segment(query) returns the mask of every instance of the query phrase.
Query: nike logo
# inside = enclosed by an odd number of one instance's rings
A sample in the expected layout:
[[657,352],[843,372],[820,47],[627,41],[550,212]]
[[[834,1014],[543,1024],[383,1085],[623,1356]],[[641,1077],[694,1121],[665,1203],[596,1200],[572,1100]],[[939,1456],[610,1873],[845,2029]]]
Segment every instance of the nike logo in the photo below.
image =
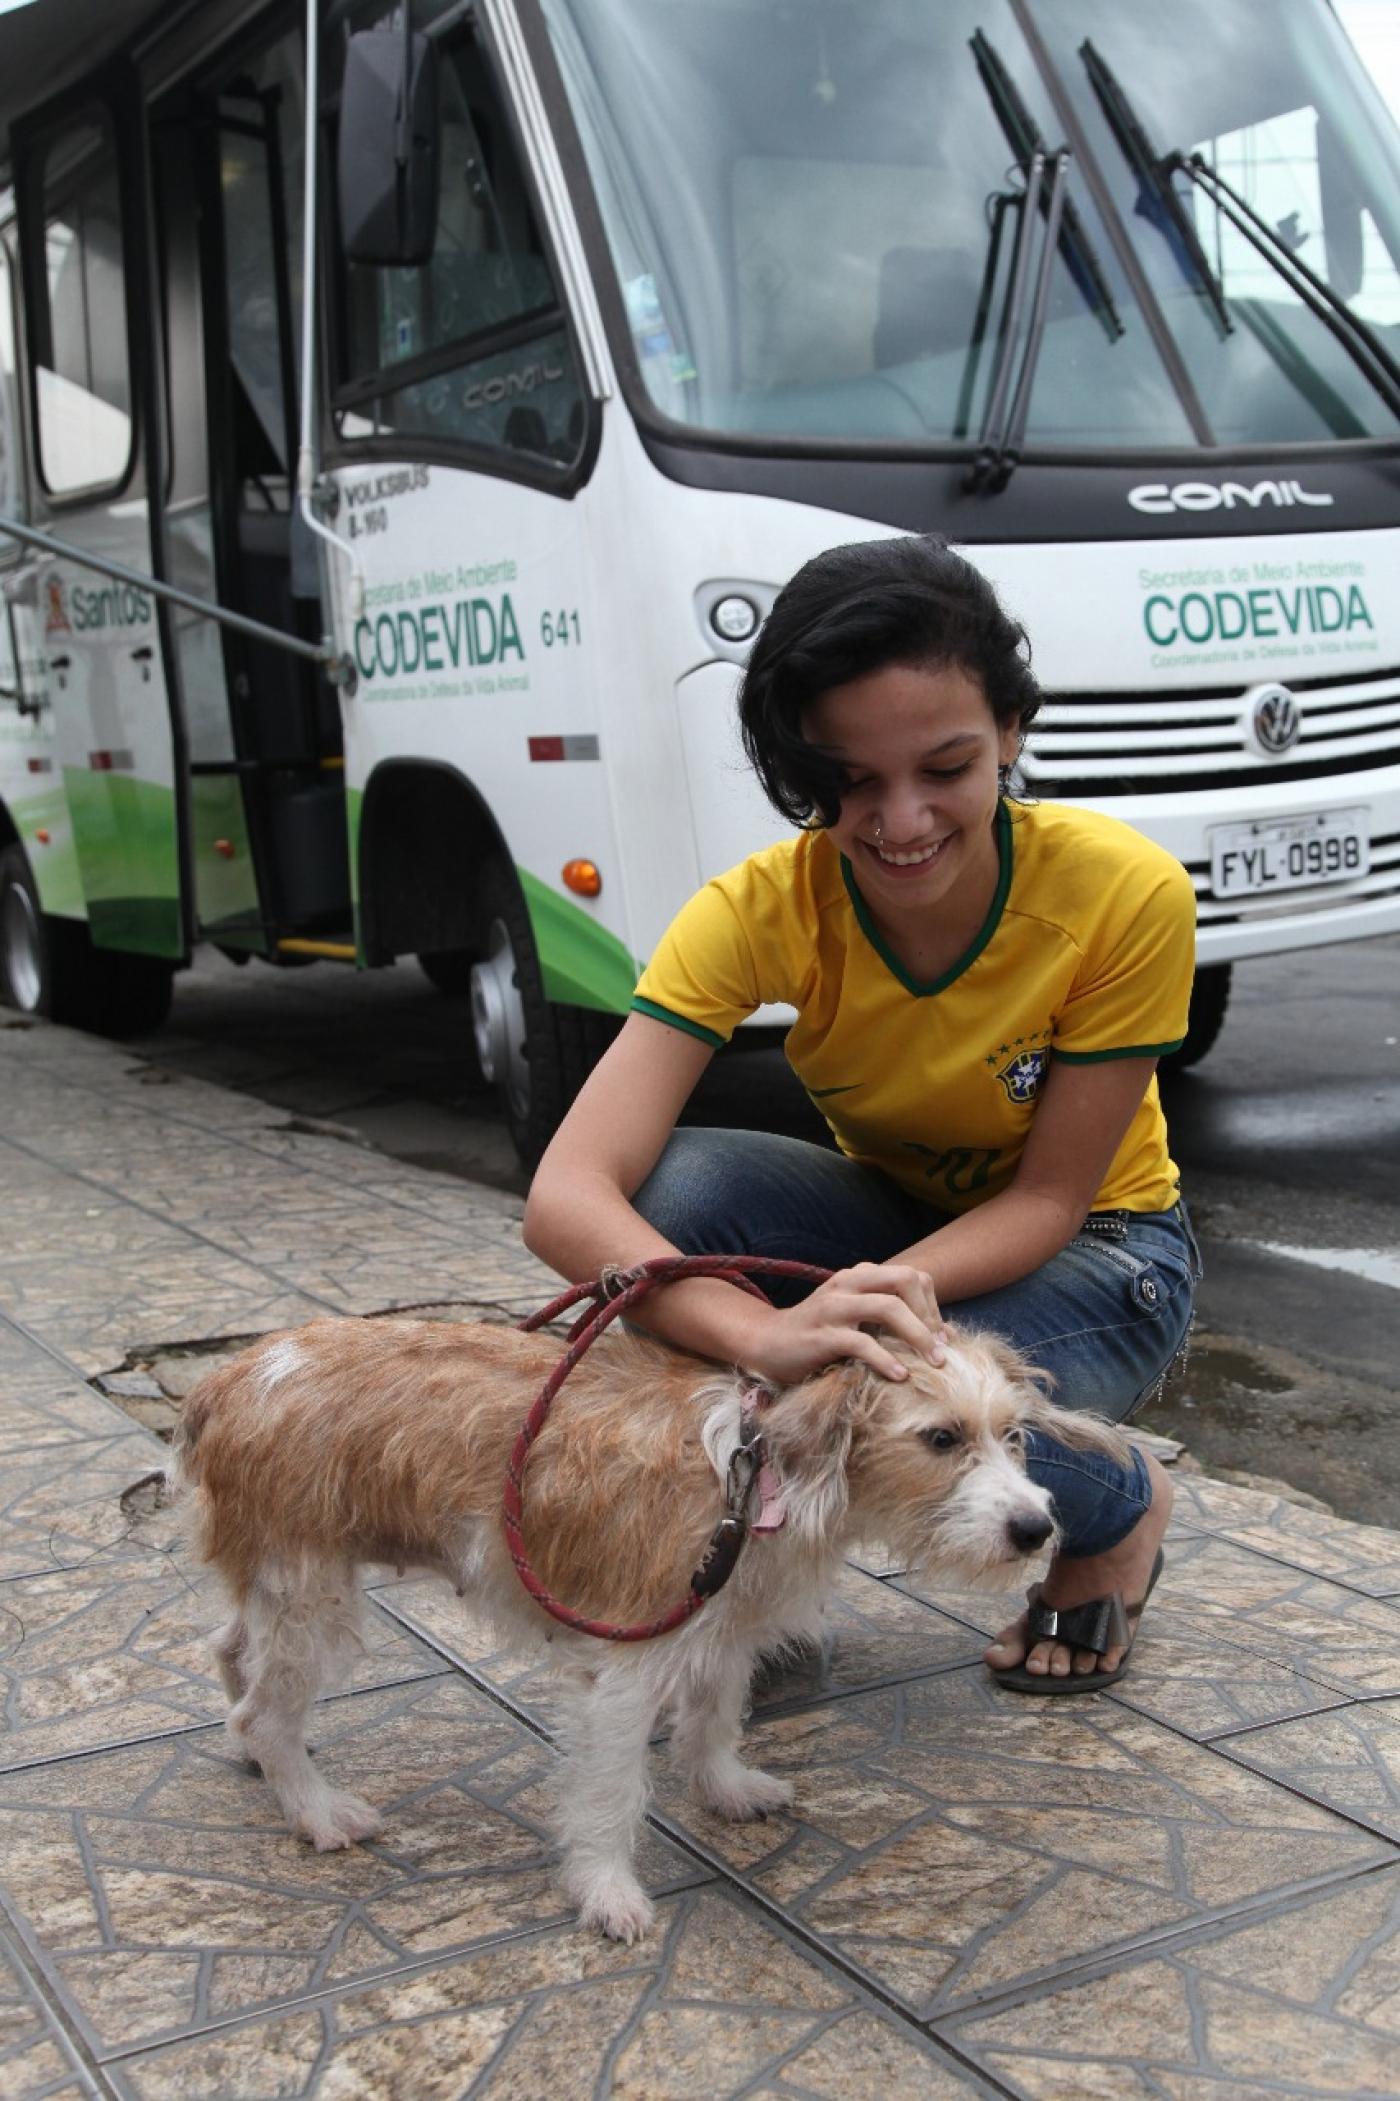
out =
[[847,1085],[816,1089],[808,1088],[809,1097],[814,1100],[820,1099],[850,1091],[854,1091],[865,1083],[851,1083]]

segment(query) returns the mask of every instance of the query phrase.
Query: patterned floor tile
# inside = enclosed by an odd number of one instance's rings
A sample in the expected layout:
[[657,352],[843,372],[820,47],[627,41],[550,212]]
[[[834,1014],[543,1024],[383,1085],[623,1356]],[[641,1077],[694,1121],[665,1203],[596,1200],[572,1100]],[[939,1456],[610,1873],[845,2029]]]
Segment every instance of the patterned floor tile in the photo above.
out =
[[1241,1737],[1226,1739],[1221,1748],[1251,1769],[1275,1778],[1400,1843],[1400,1699],[1381,1699],[1251,1732]]
[[1372,1597],[1400,1596],[1400,1533],[1357,1523],[1292,1503],[1288,1499],[1214,1480],[1204,1475],[1185,1475],[1177,1482],[1179,1515],[1189,1524],[1218,1534],[1311,1574],[1326,1577]]
[[[828,1637],[821,1646],[775,1656],[759,1669],[751,1695],[756,1712],[963,1665],[977,1653],[978,1640],[967,1628],[853,1568],[843,1571],[827,1610]],[[374,1592],[385,1609],[546,1729],[557,1727],[558,1709],[551,1681],[553,1656],[543,1639],[533,1648],[503,1649],[489,1621],[456,1596],[447,1584],[433,1579],[405,1579]]]
[[1134,1647],[1130,1674],[1107,1696],[1198,1741],[1209,1741],[1223,1732],[1316,1712],[1345,1704],[1347,1696],[1277,1663],[1254,1649],[1234,1646],[1209,1624],[1155,1605]]
[[860,2004],[848,1985],[803,1957],[759,1920],[716,1892],[700,1891],[664,1902],[653,1933],[640,1947],[622,1948],[574,1929],[540,1934],[376,1985],[340,1991],[280,2016],[127,2060],[114,2073],[132,2101],[187,2101],[191,2094],[216,2094],[234,2101],[274,2091],[284,2097],[412,2095],[414,2101],[452,2101],[464,2094],[522,2101],[605,2092],[618,2101],[721,2101],[744,2093],[827,2098],[880,2094],[883,2101],[968,2101],[982,2089],[931,2043],[908,2036]]
[[[212,1576],[192,1577],[171,1552],[128,1545],[95,1554],[81,1565],[0,1584],[0,1770],[222,1720],[228,1702],[214,1669],[208,1638],[227,1613]],[[441,1661],[373,1606],[367,1616],[366,1645],[346,1676],[347,1687],[379,1685],[442,1671]]]
[[797,1810],[758,1826],[727,1826],[665,1791],[664,1811],[709,1851],[922,2017],[1173,1928],[1195,1924],[1224,1908],[1387,1857],[1387,1849],[1342,1821],[1109,1701],[1031,1702],[995,1690],[979,1671],[953,1673],[759,1722],[748,1731],[747,1757],[796,1781]]
[[1357,1590],[1294,1569],[1216,1535],[1201,1534],[1173,1545],[1156,1594],[1157,1600],[1191,1620],[1208,1639],[1216,1630],[1233,1646],[1250,1648],[1320,1683],[1352,1695],[1400,1693],[1400,1602],[1359,1595]]
[[[321,1856],[287,1832],[265,1782],[228,1752],[221,1732],[201,1732],[0,1777],[0,1842],[10,1899],[54,1984],[92,2048],[103,2055],[526,1929],[567,1920],[546,1819],[557,1756],[484,1695],[447,1676],[331,1702],[316,1709],[316,1762],[334,1783],[364,1795],[384,1813],[384,1833],[372,1843]],[[642,1857],[643,1878],[658,1889],[704,1880],[704,1871],[653,1834]],[[185,2091],[226,2094],[218,2083]]]
[[[121,1424],[113,1410],[106,1437],[42,1445],[23,1456],[12,1455],[0,1462],[0,1579],[61,1569],[88,1561],[96,1550],[121,1544],[132,1533],[133,1521],[122,1508],[122,1494],[165,1463],[166,1454],[154,1439]],[[10,1646],[0,1632],[0,1652]],[[0,1582],[0,1607],[6,1594]]]
[[1374,2101],[1400,2093],[1400,1875],[1400,1870],[1362,1878],[1261,1921],[1245,1925],[1002,2011],[950,2021],[943,2031],[1017,2093],[1042,2101],[1278,2101]]
[[0,1927],[0,2096],[5,2101],[68,2101],[68,2097],[91,2093],[90,2085],[81,2077],[54,2021],[33,1990],[8,1945],[4,1929]]

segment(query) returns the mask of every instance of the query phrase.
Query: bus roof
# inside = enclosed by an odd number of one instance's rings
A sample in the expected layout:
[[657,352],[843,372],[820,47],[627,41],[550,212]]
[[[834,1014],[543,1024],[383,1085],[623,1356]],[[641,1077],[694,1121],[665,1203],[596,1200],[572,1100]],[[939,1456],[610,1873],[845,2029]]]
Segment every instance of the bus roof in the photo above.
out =
[[10,128],[15,121],[66,88],[134,40],[138,29],[171,11],[170,0],[106,0],[96,9],[90,0],[30,0],[0,15],[0,164],[8,172],[11,156]]

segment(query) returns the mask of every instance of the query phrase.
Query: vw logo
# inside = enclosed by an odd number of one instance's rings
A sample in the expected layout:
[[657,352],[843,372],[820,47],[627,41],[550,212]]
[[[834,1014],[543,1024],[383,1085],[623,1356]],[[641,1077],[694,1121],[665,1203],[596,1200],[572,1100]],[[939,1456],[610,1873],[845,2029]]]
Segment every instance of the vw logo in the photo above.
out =
[[1272,756],[1283,754],[1295,745],[1301,732],[1302,716],[1298,702],[1290,690],[1282,684],[1272,683],[1253,688],[1245,697],[1248,727],[1257,746],[1265,753]]

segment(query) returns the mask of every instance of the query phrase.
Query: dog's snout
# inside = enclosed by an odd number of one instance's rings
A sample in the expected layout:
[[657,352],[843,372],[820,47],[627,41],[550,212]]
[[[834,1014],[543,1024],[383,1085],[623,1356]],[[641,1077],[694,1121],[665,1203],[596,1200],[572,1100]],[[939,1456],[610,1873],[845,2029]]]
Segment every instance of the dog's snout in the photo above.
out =
[[1009,1541],[1017,1552],[1027,1554],[1034,1552],[1045,1544],[1054,1529],[1052,1519],[1041,1513],[1023,1513],[1014,1517],[1008,1522],[1007,1530]]

